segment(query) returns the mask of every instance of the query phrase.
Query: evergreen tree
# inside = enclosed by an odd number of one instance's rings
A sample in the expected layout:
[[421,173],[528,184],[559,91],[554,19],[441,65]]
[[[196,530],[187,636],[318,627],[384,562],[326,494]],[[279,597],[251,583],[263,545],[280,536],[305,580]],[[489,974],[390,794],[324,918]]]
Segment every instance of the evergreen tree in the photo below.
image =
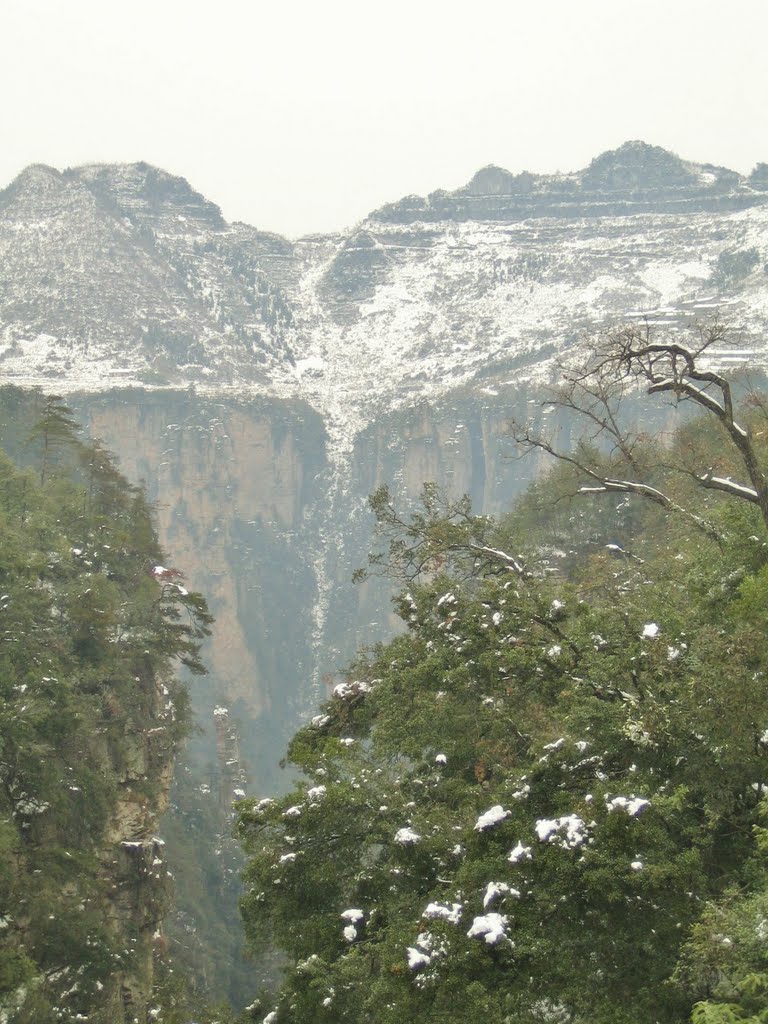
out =
[[29,432],[28,441],[40,444],[40,483],[43,487],[53,466],[64,450],[76,451],[79,443],[78,436],[80,428],[71,410],[60,396],[44,396],[41,414]]
[[[174,747],[190,728],[186,694],[174,672],[180,663],[201,672],[199,647],[211,621],[202,597],[158,572],[164,562],[143,492],[129,486],[100,445],[80,441],[68,409],[57,399],[49,399],[28,443],[43,454],[40,474],[18,468],[0,451],[0,998],[0,1016],[15,1024],[63,1024],[85,1019],[101,1024],[121,1019],[120,983],[145,971],[139,952],[141,928],[125,892],[141,889],[141,905],[149,921],[160,919],[168,897],[164,868],[130,864],[130,840],[146,837],[126,832],[116,813],[128,807],[139,823],[160,806]],[[86,485],[78,481],[84,464]]]

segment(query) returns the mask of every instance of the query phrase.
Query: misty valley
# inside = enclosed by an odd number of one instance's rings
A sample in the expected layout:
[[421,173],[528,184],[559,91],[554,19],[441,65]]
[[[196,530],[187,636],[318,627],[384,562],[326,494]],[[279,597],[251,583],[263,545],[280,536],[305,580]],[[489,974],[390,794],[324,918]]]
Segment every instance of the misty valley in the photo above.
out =
[[768,1021],[768,700],[768,348],[768,164],[746,175],[630,141],[574,172],[547,175],[484,167],[462,188],[393,200],[347,232],[290,239],[226,220],[189,182],[147,164],[27,168],[0,196],[0,1024],[403,1024],[637,1024],[723,1024]]

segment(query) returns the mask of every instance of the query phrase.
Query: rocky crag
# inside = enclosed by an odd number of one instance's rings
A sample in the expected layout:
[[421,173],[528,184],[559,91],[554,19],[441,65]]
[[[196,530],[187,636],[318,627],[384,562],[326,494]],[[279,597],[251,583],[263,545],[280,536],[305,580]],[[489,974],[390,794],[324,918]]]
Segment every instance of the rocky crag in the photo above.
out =
[[219,626],[209,650],[210,678],[193,686],[193,705],[207,732],[193,742],[199,763],[216,759],[215,707],[224,707],[238,727],[248,790],[276,786],[275,767],[289,732],[358,644],[373,641],[391,629],[387,596],[381,588],[350,586],[351,571],[365,560],[372,529],[365,498],[380,482],[412,497],[426,480],[436,480],[452,494],[470,493],[476,508],[496,513],[506,506],[532,470],[513,459],[507,434],[508,418],[546,415],[535,402],[561,359],[577,353],[584,335],[639,317],[671,333],[718,312],[730,322],[735,346],[712,354],[720,365],[764,370],[768,357],[764,331],[768,300],[768,164],[745,176],[721,167],[692,163],[656,147],[631,141],[573,173],[547,175],[485,167],[463,188],[390,203],[347,232],[289,240],[244,224],[227,224],[216,206],[181,179],[144,164],[26,169],[0,196],[0,380],[65,393],[90,430],[118,454],[128,477],[145,481],[156,508],[163,543],[197,589],[206,592]]

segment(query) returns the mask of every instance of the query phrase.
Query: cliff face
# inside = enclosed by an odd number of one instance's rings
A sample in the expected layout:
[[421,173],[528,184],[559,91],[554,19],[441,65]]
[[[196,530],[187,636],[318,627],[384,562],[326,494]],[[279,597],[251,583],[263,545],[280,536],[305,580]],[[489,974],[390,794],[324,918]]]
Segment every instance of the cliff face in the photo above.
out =
[[[145,481],[163,541],[191,586],[204,592],[216,621],[216,635],[207,652],[209,677],[189,680],[196,715],[211,728],[214,708],[225,705],[248,723],[244,740],[251,765],[276,764],[289,724],[309,698],[315,658],[312,623],[318,590],[318,567],[326,557],[313,525],[323,515],[329,475],[322,422],[315,411],[305,406],[200,396],[192,392],[125,392],[71,397],[89,432],[120,453],[121,469],[132,479]],[[261,722],[269,750],[253,736],[254,724]],[[210,754],[215,734],[211,730],[202,746]]]
[[160,818],[167,808],[176,751],[162,722],[166,714],[167,691],[163,684],[153,682],[151,717],[138,727],[125,732],[119,759],[114,758],[111,751],[105,751],[104,773],[116,775],[117,799],[99,845],[102,884],[105,890],[102,911],[116,946],[127,952],[114,966],[109,979],[94,1001],[106,1018],[117,1023],[144,1019],[151,1005],[157,952],[162,942],[163,925],[171,903],[172,888],[165,858],[165,843],[158,835]]
[[[416,501],[425,481],[437,481],[452,499],[469,493],[475,508],[491,514],[502,514],[541,466],[533,461],[518,461],[509,433],[509,419],[551,415],[534,404],[535,389],[523,386],[500,389],[462,388],[440,401],[392,411],[358,433],[348,450],[335,450],[322,418],[312,408],[256,399],[248,401],[187,391],[126,391],[70,397],[89,432],[120,453],[121,469],[132,479],[146,482],[164,545],[193,588],[205,593],[217,625],[207,653],[210,676],[188,680],[195,712],[206,733],[190,740],[199,763],[216,759],[217,709],[225,708],[238,724],[242,764],[253,792],[279,785],[276,766],[296,725],[324,695],[334,675],[360,646],[388,636],[396,625],[391,613],[388,586],[373,580],[361,587],[351,584],[352,570],[365,564],[371,547],[373,522],[366,497],[385,483],[405,507]],[[567,438],[568,423],[560,417],[547,425]]]
[[393,413],[360,433],[343,459],[330,462],[324,423],[314,410],[266,401],[206,397],[193,392],[124,392],[70,397],[89,432],[120,453],[121,469],[132,479],[146,481],[164,543],[192,586],[204,592],[216,620],[215,638],[208,651],[209,678],[190,681],[196,713],[212,726],[214,708],[225,705],[241,718],[246,759],[253,765],[275,763],[297,718],[322,693],[322,677],[340,667],[360,642],[371,642],[390,629],[388,602],[379,588],[356,589],[349,582],[353,568],[364,564],[370,545],[371,520],[366,505],[367,496],[382,483],[394,484],[403,496],[414,499],[426,480],[440,480],[454,496],[470,492],[478,508],[502,511],[520,485],[520,467],[509,456],[506,418],[526,400],[461,394],[440,405]]
[[[558,358],[577,358],[584,335],[641,317],[661,331],[679,331],[720,310],[732,325],[739,348],[710,353],[715,364],[763,370],[768,362],[763,326],[768,308],[768,177],[763,164],[750,176],[686,160],[644,143],[629,143],[568,174],[544,175],[487,166],[460,190],[406,198],[382,208],[347,233],[291,240],[223,220],[219,209],[181,179],[144,164],[28,169],[0,195],[0,373],[4,381],[65,393],[91,432],[118,454],[128,478],[146,481],[164,544],[193,587],[206,593],[218,623],[207,653],[211,676],[191,682],[193,706],[204,733],[191,739],[189,758],[203,774],[218,760],[214,709],[224,708],[239,734],[238,771],[225,763],[221,775],[232,789],[265,790],[281,784],[276,766],[288,736],[356,647],[387,635],[393,626],[387,591],[373,582],[356,589],[348,581],[372,545],[367,496],[383,482],[407,505],[426,481],[436,481],[455,497],[467,491],[478,511],[501,512],[539,467],[515,461],[507,435],[509,420],[548,415],[538,406],[542,385],[554,379]],[[553,420],[550,426],[567,438],[568,423]]]

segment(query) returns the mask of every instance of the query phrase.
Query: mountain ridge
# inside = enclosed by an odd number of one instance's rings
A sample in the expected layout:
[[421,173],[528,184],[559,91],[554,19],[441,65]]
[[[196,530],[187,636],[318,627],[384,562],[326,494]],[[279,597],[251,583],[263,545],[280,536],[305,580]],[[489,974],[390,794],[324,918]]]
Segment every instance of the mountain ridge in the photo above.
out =
[[403,199],[376,210],[348,232],[290,240],[240,223],[226,224],[219,208],[182,178],[145,164],[89,164],[60,172],[40,164],[26,169],[0,194],[0,372],[11,382],[75,390],[105,390],[118,381],[138,387],[194,387],[305,400],[350,437],[384,410],[490,378],[502,384],[511,369],[544,379],[551,373],[552,355],[569,349],[583,332],[601,330],[633,313],[665,322],[668,327],[726,304],[747,349],[763,359],[759,324],[768,306],[767,262],[768,168],[761,164],[747,177],[724,168],[685,161],[662,148],[631,141],[598,156],[582,171],[556,175],[515,174],[493,166],[480,169],[462,189]]
[[142,160],[125,163],[98,162],[59,169],[43,163],[28,164],[0,193],[0,206],[5,195],[31,178],[81,182],[96,195],[118,205],[122,212],[141,212],[142,198],[149,209],[157,214],[175,198],[192,212],[204,212],[208,224],[222,230],[228,227],[246,227],[262,236],[286,242],[329,238],[354,233],[357,228],[371,220],[376,220],[380,211],[411,200],[429,203],[432,197],[485,196],[520,196],[535,192],[567,193],[569,188],[581,188],[584,193],[599,191],[630,192],[636,189],[691,188],[702,186],[713,192],[738,188],[754,192],[756,204],[768,201],[761,193],[768,191],[768,164],[759,162],[748,176],[721,165],[684,160],[671,151],[639,140],[628,140],[619,146],[600,153],[586,167],[567,172],[541,173],[524,170],[514,172],[494,163],[479,168],[466,184],[452,191],[438,188],[425,197],[409,194],[373,210],[359,222],[345,229],[290,237],[274,231],[264,231],[238,220],[226,222],[219,206],[195,190],[186,178]]

